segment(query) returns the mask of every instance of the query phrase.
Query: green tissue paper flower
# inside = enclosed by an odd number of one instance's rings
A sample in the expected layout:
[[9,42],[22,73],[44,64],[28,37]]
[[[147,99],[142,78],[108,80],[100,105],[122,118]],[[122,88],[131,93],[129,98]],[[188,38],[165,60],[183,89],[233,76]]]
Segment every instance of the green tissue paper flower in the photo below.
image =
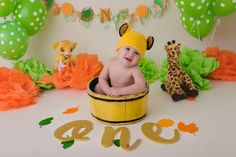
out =
[[145,57],[140,61],[139,66],[140,67],[145,79],[148,83],[154,83],[157,79],[158,81],[159,75],[159,71],[155,63],[152,59]]
[[[216,70],[219,66],[219,62],[214,58],[207,57],[203,52],[197,50],[193,50],[190,48],[182,48],[180,56],[179,61],[184,71],[186,71],[191,78],[197,89],[202,90],[206,90],[211,88],[211,85],[209,80],[203,78],[205,77],[212,72]],[[159,76],[162,83],[164,83],[165,82],[168,69],[168,64],[166,59],[165,59],[160,70]]]
[[46,67],[46,66],[35,59],[33,58],[31,58],[25,61],[19,60],[14,64],[14,68],[15,68],[24,72],[30,75],[33,81],[42,89],[51,89],[55,87],[51,84],[46,84],[38,81],[43,75],[47,74],[51,74],[54,72]]

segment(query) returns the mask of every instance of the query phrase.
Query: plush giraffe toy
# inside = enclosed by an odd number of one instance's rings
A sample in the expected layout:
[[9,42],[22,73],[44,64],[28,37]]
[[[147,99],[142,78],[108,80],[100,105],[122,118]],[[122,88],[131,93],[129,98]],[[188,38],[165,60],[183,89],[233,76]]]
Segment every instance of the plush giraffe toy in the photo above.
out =
[[161,85],[161,88],[169,93],[174,101],[178,101],[184,99],[188,97],[196,97],[198,94],[198,92],[195,87],[191,79],[187,73],[182,69],[179,63],[179,56],[181,52],[180,49],[180,43],[176,44],[175,40],[171,41],[173,42],[168,41],[167,44],[166,46],[165,44],[165,49],[167,53],[168,69],[168,71],[166,83]]

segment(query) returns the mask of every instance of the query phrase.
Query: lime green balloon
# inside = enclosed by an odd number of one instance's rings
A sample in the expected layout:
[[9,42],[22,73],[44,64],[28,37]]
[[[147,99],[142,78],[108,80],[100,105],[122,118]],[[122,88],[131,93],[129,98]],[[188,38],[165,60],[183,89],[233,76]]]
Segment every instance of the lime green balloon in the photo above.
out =
[[16,0],[0,0],[0,17],[5,17],[9,15],[13,10]]
[[205,14],[205,13],[208,9],[210,5],[210,1],[212,0],[175,0],[176,4],[180,10],[182,12],[189,15],[190,16],[195,18],[199,18],[201,15]]
[[47,9],[42,0],[21,0],[17,2],[15,8],[13,12],[13,19],[24,26],[30,36],[31,36],[38,32],[43,26],[46,20],[47,10]]
[[216,22],[216,16],[211,13],[211,11],[207,11],[207,13],[200,16],[200,18],[194,18],[186,14],[182,13],[181,12],[181,16],[180,16],[182,24],[187,32],[192,35],[192,36],[201,40],[209,34],[213,28]]
[[28,48],[29,42],[29,37],[25,29],[19,24],[13,21],[6,21],[2,23],[0,23],[0,56],[6,59],[12,60],[16,60],[22,57],[26,52]]
[[230,14],[231,14],[236,11],[236,0],[212,0],[211,3],[210,8],[213,13],[218,16],[226,16]]

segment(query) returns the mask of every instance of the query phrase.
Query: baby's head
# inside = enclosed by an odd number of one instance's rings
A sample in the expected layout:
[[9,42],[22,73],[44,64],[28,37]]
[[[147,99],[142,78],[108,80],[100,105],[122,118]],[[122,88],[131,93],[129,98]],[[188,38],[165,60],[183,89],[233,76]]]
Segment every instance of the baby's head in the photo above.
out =
[[136,66],[142,58],[143,58],[146,51],[146,50],[150,50],[153,45],[154,41],[154,37],[150,36],[146,39],[144,35],[138,32],[136,32],[130,31],[130,26],[126,23],[120,27],[119,32],[121,38],[117,44],[116,47],[116,49],[118,53],[118,57],[125,66],[130,67]]
[[66,58],[70,58],[72,54],[72,52],[76,47],[77,43],[75,42],[73,42],[68,40],[64,40],[59,42],[54,42],[53,45],[54,50],[58,53],[58,55],[64,56]]

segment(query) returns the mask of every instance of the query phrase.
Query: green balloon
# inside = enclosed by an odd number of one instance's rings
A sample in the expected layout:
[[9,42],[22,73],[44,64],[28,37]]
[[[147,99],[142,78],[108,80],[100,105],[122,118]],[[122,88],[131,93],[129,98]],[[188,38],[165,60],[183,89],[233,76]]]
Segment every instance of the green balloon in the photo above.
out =
[[12,12],[16,1],[14,0],[0,0],[0,17],[6,17],[7,16]]
[[214,26],[216,22],[216,16],[211,13],[211,11],[207,11],[207,13],[203,15],[199,18],[194,18],[189,16],[189,15],[182,13],[181,14],[181,21],[186,31],[194,37],[199,39],[201,40],[209,34]]
[[38,32],[43,26],[46,20],[47,10],[47,9],[42,0],[21,0],[17,2],[15,8],[13,12],[13,19],[24,26],[30,36],[31,36]]
[[194,18],[199,18],[201,15],[205,14],[205,13],[208,9],[210,5],[210,1],[212,0],[175,0],[176,5],[179,7],[180,11]]
[[29,42],[29,38],[27,33],[25,29],[19,24],[13,21],[6,21],[2,23],[0,23],[0,56],[6,59],[12,60],[16,60],[22,57],[26,52],[28,48]]
[[230,14],[231,14],[236,11],[236,0],[212,0],[211,3],[210,8],[213,13],[218,16],[226,16]]

